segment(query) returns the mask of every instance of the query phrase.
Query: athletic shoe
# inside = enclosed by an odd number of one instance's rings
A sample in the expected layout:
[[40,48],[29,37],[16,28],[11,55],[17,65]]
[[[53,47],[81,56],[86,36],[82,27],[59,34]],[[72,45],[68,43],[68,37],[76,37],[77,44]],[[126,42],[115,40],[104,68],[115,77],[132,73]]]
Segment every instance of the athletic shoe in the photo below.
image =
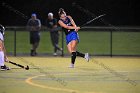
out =
[[30,55],[33,56],[35,56],[35,54],[34,50],[31,50],[31,51]]
[[60,47],[60,51],[63,51],[62,47],[61,49]]
[[53,53],[54,56],[57,56],[57,53]]
[[39,54],[35,51],[34,54],[35,56]]
[[34,50],[31,50],[30,56],[31,55],[32,56],[36,56],[37,54],[38,53]]
[[85,53],[85,57],[83,58],[85,58],[88,63],[89,61],[89,54],[87,53]]
[[10,70],[10,68],[5,65],[0,67],[1,71]]
[[69,68],[74,68],[74,64],[70,64]]
[[58,53],[62,53],[63,49],[61,48],[60,47],[57,51]]

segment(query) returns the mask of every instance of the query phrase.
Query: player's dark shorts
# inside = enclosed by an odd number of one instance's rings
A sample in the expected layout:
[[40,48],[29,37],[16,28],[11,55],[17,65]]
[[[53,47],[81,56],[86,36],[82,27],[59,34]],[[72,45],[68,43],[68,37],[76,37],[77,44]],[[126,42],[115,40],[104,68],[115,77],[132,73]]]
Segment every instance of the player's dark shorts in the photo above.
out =
[[40,32],[38,31],[31,31],[30,34],[30,44],[39,43],[40,39]]
[[66,42],[67,46],[72,40],[77,40],[79,43],[79,36],[77,32],[75,31],[73,31],[67,35],[66,36]]

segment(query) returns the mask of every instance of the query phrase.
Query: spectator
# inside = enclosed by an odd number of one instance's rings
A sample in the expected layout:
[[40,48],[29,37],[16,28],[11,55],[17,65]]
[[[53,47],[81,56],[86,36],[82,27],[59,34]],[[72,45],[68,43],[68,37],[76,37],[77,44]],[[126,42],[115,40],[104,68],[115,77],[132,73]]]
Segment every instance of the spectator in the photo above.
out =
[[36,56],[37,54],[36,49],[38,48],[40,40],[40,35],[41,23],[39,19],[37,19],[37,17],[35,13],[34,13],[30,16],[32,17],[28,20],[27,27],[27,28],[30,32],[30,43],[32,46],[30,55],[32,56]]
[[48,29],[49,27],[50,33],[51,41],[54,48],[54,52],[53,55],[56,56],[57,54],[57,50],[62,51],[62,48],[59,48],[58,44],[59,42],[59,32],[58,32],[60,27],[58,27],[58,23],[56,18],[53,17],[53,13],[48,13],[48,17],[46,22]]

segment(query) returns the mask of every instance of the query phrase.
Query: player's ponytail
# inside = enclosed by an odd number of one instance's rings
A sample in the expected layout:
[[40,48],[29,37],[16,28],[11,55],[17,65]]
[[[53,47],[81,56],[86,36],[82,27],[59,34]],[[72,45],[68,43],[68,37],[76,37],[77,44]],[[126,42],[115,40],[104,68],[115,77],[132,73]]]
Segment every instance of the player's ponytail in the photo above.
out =
[[58,13],[60,17],[62,14],[65,14],[66,17],[66,14],[63,8],[60,8]]

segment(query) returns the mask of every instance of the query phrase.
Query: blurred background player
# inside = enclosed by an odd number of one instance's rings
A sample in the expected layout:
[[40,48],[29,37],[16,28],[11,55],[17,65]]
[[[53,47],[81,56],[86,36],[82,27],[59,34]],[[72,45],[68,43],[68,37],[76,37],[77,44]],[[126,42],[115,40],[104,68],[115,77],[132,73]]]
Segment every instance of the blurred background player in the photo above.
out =
[[30,16],[32,17],[28,20],[27,27],[27,28],[30,32],[30,43],[32,46],[30,55],[33,56],[37,55],[36,49],[38,48],[40,40],[40,35],[41,23],[39,19],[37,19],[37,17],[35,13],[34,13]]
[[10,70],[10,68],[5,65],[4,66],[4,62],[8,61],[8,59],[6,54],[6,50],[4,44],[4,37],[3,37],[5,29],[1,24],[0,26],[0,68],[2,71],[5,70]]
[[54,54],[52,55],[56,56],[57,54],[57,50],[62,51],[62,48],[59,48],[58,43],[59,45],[59,33],[60,27],[58,27],[58,23],[56,18],[53,17],[53,13],[48,13],[48,17],[46,21],[46,24],[50,31],[50,35],[52,44],[54,48]]
[[75,62],[76,56],[79,56],[85,58],[88,62],[89,60],[89,54],[87,53],[84,54],[77,51],[76,48],[79,41],[79,37],[77,32],[80,28],[81,27],[77,27],[74,21],[71,16],[67,16],[64,10],[65,9],[60,8],[58,13],[60,18],[61,19],[57,22],[59,23],[62,28],[63,26],[64,31],[66,35],[66,39],[67,47],[68,50],[71,55],[71,63],[70,68],[74,68],[74,64]]

